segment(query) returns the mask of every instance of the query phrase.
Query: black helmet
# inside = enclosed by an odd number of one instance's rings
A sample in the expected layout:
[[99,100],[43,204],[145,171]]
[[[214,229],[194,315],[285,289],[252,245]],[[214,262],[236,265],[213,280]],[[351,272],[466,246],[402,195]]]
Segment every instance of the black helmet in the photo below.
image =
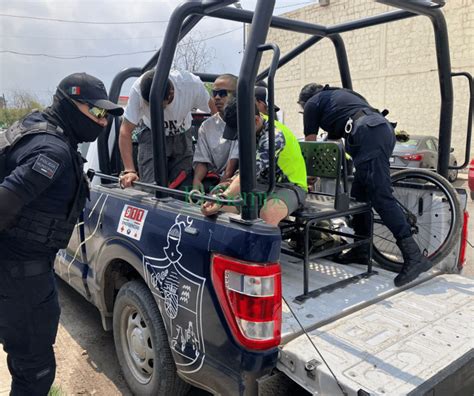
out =
[[313,96],[323,89],[323,86],[319,84],[315,83],[308,83],[301,89],[298,100],[298,104],[300,104],[303,108],[305,104],[312,96]]

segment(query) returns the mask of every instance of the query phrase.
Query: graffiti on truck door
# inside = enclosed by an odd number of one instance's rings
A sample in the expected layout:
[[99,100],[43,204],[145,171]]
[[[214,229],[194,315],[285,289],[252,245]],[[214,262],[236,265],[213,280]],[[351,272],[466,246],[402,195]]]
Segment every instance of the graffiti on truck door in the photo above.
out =
[[170,345],[174,355],[178,370],[187,373],[197,372],[201,367],[204,359],[205,351],[202,333],[202,301],[205,278],[193,273],[182,266],[181,261],[183,255],[180,250],[181,237],[185,228],[191,226],[193,221],[188,218],[178,215],[169,230],[167,236],[167,244],[163,249],[163,256],[159,258],[144,256],[144,266],[147,283],[151,290],[158,298],[160,311],[162,312],[164,322],[171,340]]

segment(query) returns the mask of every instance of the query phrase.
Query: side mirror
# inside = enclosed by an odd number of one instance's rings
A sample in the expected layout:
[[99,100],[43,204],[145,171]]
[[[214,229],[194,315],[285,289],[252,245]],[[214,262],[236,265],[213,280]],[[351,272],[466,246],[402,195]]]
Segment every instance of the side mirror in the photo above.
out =
[[454,152],[454,148],[451,147],[450,149],[450,153],[453,153]]

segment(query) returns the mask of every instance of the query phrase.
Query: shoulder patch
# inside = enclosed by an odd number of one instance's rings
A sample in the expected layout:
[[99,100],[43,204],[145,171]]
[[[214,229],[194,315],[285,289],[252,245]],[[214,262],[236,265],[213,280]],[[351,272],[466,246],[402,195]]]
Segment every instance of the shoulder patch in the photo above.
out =
[[46,156],[47,155],[40,154],[39,156],[33,165],[32,169],[41,174],[51,179],[53,178],[56,172],[59,167],[59,163]]

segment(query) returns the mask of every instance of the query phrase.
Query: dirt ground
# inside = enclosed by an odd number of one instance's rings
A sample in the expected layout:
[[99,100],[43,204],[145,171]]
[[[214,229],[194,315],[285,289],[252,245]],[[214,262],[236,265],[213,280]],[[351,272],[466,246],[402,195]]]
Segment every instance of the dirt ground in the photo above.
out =
[[55,347],[58,368],[56,378],[55,385],[68,395],[132,395],[123,379],[115,352],[112,333],[103,331],[98,310],[85,300],[63,281],[58,278],[58,287],[62,312],[60,325]]
[[[113,335],[102,330],[100,316],[97,310],[64,282],[58,278],[58,287],[62,312],[58,336],[55,348],[58,366],[55,384],[61,391],[63,395],[102,395],[106,396],[131,394],[121,374],[114,348]],[[5,362],[5,356],[0,348],[0,396],[7,396],[9,391],[9,376]],[[468,265],[463,274],[474,277],[474,249],[468,245]],[[469,240],[474,243],[474,204],[469,198],[468,209],[471,215]],[[190,393],[196,395],[206,393],[195,390]],[[456,186],[464,185],[465,180],[460,180]]]

